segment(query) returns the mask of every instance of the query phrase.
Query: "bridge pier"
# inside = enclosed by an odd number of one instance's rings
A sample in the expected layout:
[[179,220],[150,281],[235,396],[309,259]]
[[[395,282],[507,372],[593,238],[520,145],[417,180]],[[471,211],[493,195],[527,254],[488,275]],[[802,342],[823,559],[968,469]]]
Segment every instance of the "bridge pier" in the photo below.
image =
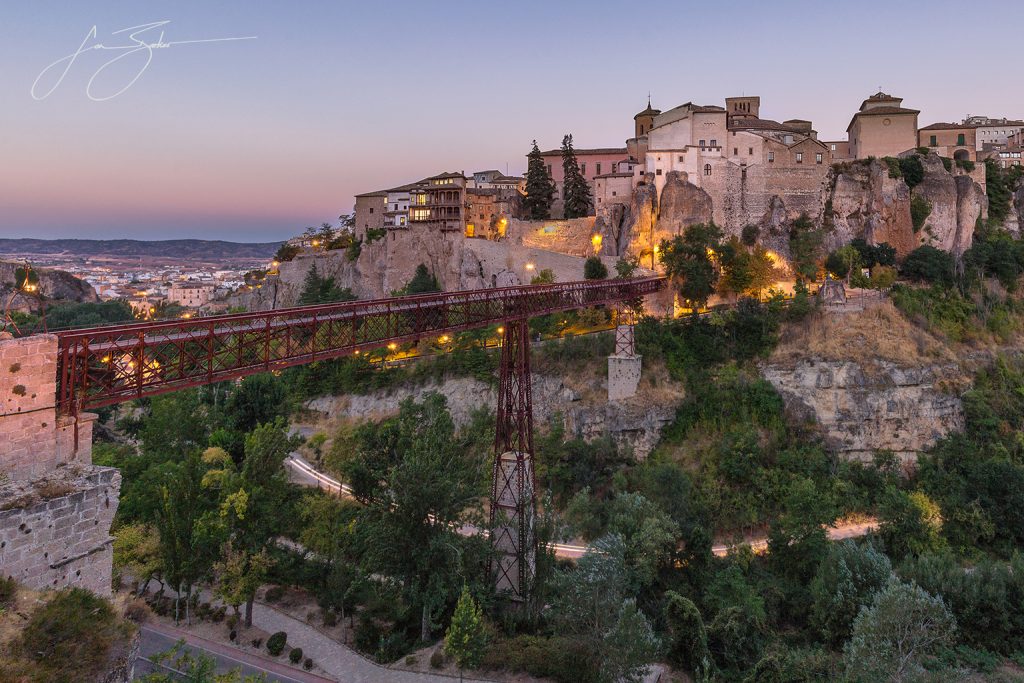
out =
[[608,401],[614,401],[635,396],[641,375],[642,357],[635,352],[634,327],[631,318],[624,318],[616,328],[616,340],[615,353],[608,358]]
[[496,592],[518,601],[526,600],[535,571],[536,564],[535,503],[534,452],[532,436],[532,393],[529,358],[530,343],[528,320],[507,321],[502,343],[495,439],[495,455],[490,506],[490,526],[495,556],[492,566]]
[[0,575],[13,577],[23,584],[35,589],[81,586],[107,596],[111,591],[112,540],[108,533],[118,501],[121,476],[116,469],[91,465],[92,424],[97,415],[60,416],[56,409],[56,387],[58,348],[56,335],[38,335],[15,339],[0,339],[0,536]]

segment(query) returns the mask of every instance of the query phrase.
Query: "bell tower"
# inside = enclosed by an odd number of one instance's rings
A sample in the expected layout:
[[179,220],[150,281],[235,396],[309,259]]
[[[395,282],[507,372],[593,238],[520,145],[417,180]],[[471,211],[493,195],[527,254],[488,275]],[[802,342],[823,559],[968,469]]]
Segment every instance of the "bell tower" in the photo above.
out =
[[654,118],[662,111],[652,108],[649,95],[647,108],[634,116],[635,124],[635,137],[639,138],[646,135],[653,126]]

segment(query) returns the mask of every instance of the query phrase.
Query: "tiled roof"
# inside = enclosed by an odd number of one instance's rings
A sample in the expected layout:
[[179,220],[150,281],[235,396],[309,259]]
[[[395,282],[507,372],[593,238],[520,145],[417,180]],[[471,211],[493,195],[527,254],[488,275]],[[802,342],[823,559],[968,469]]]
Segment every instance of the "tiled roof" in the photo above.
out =
[[611,173],[603,174],[595,176],[595,178],[600,178],[623,177],[629,177],[629,178],[633,177],[633,173],[629,172],[621,172],[617,173]]
[[974,129],[980,127],[979,125],[958,123],[939,122],[920,128],[920,130],[944,130],[967,129]]
[[904,114],[909,113],[916,114],[920,113],[918,110],[895,106],[880,106],[857,112],[854,116],[881,115]]
[[[600,155],[621,154],[625,155],[628,150],[624,147],[619,148],[607,148],[575,149],[574,151],[577,157],[583,155]],[[542,152],[542,156],[561,155],[561,148]]]
[[736,129],[770,130],[790,132],[803,133],[808,132],[806,127],[802,128],[797,126],[789,125],[785,125],[797,120],[788,121],[785,123],[780,123],[776,121],[756,118],[736,118],[730,120],[728,126],[729,130]]
[[866,101],[885,101],[899,100],[903,99],[901,98],[894,97],[886,93],[880,91],[869,97]]

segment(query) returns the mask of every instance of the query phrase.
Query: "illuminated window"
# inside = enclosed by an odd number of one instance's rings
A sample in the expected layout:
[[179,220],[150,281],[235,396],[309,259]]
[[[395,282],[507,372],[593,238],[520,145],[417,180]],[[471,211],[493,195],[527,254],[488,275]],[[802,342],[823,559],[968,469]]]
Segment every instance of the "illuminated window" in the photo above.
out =
[[475,237],[475,225],[472,223],[467,223],[465,232],[465,236],[469,238]]

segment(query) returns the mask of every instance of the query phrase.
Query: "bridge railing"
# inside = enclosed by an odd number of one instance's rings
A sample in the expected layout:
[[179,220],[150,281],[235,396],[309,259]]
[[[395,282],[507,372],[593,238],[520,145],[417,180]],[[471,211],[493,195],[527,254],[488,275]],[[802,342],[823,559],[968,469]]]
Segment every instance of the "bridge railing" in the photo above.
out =
[[389,344],[417,340],[423,337],[487,326],[507,321],[636,298],[660,290],[666,282],[661,277],[639,279],[587,281],[452,292],[330,304],[184,320],[147,322],[59,332],[59,407],[66,414],[148,396],[352,354]]

